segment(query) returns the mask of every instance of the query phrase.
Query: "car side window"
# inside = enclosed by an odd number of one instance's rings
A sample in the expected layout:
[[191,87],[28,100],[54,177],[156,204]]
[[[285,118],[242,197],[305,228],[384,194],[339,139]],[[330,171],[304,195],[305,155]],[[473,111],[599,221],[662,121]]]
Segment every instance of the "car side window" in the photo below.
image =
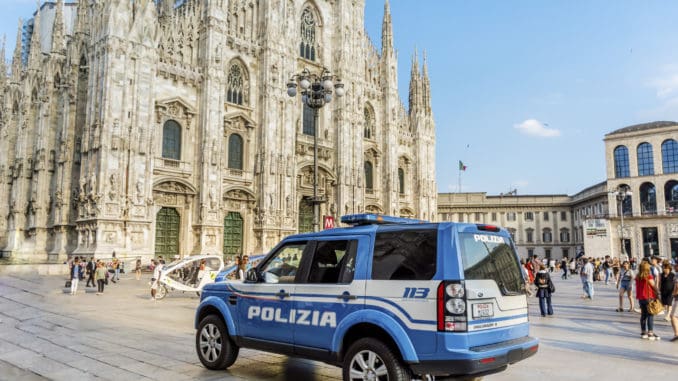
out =
[[294,283],[304,251],[307,245],[307,242],[296,243],[290,243],[280,248],[267,262],[263,267],[262,272],[264,283]]
[[337,283],[350,283],[353,279],[355,264],[356,241],[342,240],[330,240],[328,241],[317,241],[315,250],[311,261],[307,283],[322,283],[326,284]]
[[437,229],[400,229],[396,231],[377,232],[373,254],[372,273],[372,279],[377,280],[431,280],[436,271],[437,253]]

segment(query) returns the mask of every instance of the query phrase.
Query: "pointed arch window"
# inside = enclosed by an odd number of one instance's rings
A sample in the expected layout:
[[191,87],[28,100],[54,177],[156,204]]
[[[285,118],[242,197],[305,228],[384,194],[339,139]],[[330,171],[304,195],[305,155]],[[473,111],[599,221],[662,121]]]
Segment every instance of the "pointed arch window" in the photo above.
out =
[[399,194],[403,195],[405,192],[405,176],[404,171],[402,168],[398,168],[399,191]]
[[317,24],[312,10],[310,7],[306,7],[303,11],[301,17],[301,33],[300,56],[311,61],[316,61],[316,56],[317,45],[316,36],[316,26]]
[[366,160],[364,164],[365,182],[365,186],[367,191],[369,192],[373,191],[373,166],[371,162],[367,161]]
[[630,177],[629,165],[628,148],[625,146],[617,146],[614,150],[615,177],[618,178]]
[[247,104],[246,93],[247,82],[245,70],[237,63],[233,63],[229,69],[227,80],[227,102],[239,105]]
[[645,176],[654,175],[654,167],[653,160],[652,145],[646,142],[639,144],[637,150],[638,172],[638,176]]
[[162,157],[167,159],[180,160],[181,154],[181,127],[175,120],[169,120],[165,122],[163,128],[162,153]]
[[243,170],[243,140],[241,136],[237,134],[233,134],[229,137],[228,152],[228,168],[232,169]]
[[662,157],[663,173],[665,174],[678,172],[678,142],[673,139],[668,139],[662,143]]
[[374,114],[369,107],[365,107],[364,112],[364,139],[372,139],[374,136],[375,119]]

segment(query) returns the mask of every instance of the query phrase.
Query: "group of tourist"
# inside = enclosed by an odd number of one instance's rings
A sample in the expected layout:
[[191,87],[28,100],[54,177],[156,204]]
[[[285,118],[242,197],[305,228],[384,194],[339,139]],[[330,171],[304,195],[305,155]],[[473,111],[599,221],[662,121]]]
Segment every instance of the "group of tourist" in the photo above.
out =
[[[123,266],[121,261],[117,258],[114,251],[111,261],[108,263],[101,259],[96,260],[91,256],[88,260],[84,257],[76,256],[67,262],[69,269],[69,279],[70,295],[76,295],[80,279],[81,280],[87,279],[85,287],[97,287],[96,295],[100,295],[104,293],[105,285],[108,285],[109,281],[116,283],[120,280],[120,272]],[[134,270],[136,279],[139,280],[141,276],[141,260],[138,259]],[[111,276],[109,269],[113,271]]]
[[678,343],[678,271],[678,262],[674,263],[657,257],[643,258],[638,265],[632,260],[620,261],[609,256],[594,258],[582,256],[577,259],[563,258],[553,270],[548,259],[539,259],[536,255],[526,260],[520,260],[526,284],[526,291],[529,296],[534,294],[539,298],[540,312],[542,316],[554,314],[550,298],[556,290],[549,274],[560,268],[563,272],[561,279],[567,279],[569,275],[579,273],[584,293],[581,298],[590,300],[594,298],[594,282],[598,281],[616,285],[619,291],[617,312],[624,312],[624,299],[627,298],[629,306],[627,311],[634,311],[640,313],[641,339],[660,340],[659,336],[654,333],[654,315],[665,315],[664,320],[670,321],[675,335],[670,341]]

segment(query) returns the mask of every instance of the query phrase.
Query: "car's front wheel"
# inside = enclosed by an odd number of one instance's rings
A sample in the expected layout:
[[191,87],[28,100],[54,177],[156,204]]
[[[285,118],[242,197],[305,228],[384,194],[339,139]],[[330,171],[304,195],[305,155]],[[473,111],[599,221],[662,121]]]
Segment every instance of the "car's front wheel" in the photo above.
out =
[[217,315],[209,315],[201,320],[196,333],[196,348],[198,356],[202,364],[209,369],[216,370],[220,370],[228,368],[236,361],[239,351],[239,347],[235,345],[228,334],[225,324]]
[[364,338],[357,341],[351,345],[345,357],[343,367],[343,381],[350,381],[366,380],[377,381],[403,381],[410,380],[411,376],[409,370],[405,367],[397,354],[385,344],[378,340],[373,338]]

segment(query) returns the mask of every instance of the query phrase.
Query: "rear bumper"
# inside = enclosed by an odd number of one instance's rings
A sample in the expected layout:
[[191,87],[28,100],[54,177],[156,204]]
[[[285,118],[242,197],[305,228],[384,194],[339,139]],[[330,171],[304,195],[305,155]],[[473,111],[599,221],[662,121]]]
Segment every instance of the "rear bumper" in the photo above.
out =
[[471,348],[469,352],[473,354],[472,358],[461,359],[439,360],[427,360],[409,364],[412,371],[416,374],[428,374],[436,376],[459,376],[466,375],[481,376],[503,371],[509,365],[523,360],[532,356],[538,352],[538,340],[531,337],[526,337],[518,340],[512,340],[508,342],[495,344],[490,346]]

